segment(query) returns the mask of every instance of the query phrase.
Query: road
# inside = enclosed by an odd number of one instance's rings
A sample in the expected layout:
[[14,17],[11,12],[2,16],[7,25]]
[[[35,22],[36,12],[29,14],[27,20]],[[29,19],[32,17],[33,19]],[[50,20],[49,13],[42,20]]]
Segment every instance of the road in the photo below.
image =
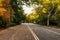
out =
[[58,29],[48,27],[36,24],[30,23],[21,23],[23,24],[19,25],[5,29],[0,31],[0,40],[60,40],[60,30]]
[[45,26],[34,24],[29,24],[29,26],[34,32],[37,36],[38,36],[39,40],[60,40],[60,30],[54,28],[50,28]]

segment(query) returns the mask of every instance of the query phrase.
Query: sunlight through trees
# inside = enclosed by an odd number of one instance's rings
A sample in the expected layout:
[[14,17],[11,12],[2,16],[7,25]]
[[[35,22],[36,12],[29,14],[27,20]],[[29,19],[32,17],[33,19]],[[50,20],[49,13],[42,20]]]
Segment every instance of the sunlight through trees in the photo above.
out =
[[[0,0],[0,25],[3,26],[9,26],[19,24],[23,22],[27,22],[27,20],[33,22],[40,24],[47,25],[47,26],[52,25],[56,25],[60,26],[60,0],[56,1],[58,0]],[[28,16],[25,15],[27,15],[28,13]],[[25,13],[26,13],[27,14],[25,14]],[[18,19],[18,20],[17,21],[17,19]],[[6,21],[6,22],[5,23],[5,21]]]

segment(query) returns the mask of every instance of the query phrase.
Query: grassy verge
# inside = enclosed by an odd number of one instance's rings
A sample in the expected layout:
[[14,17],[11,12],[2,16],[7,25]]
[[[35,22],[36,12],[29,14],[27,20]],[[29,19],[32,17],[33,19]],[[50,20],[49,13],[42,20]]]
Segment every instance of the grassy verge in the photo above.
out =
[[60,30],[60,27],[58,26],[49,26],[50,28],[54,28]]

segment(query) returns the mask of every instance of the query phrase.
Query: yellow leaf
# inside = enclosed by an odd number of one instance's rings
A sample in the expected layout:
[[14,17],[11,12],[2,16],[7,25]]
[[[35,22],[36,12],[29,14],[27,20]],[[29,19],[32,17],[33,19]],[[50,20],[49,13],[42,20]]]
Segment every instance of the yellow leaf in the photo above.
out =
[[46,13],[46,8],[43,8],[42,12],[45,13]]
[[50,3],[50,0],[44,0],[43,3],[43,4],[47,4]]
[[35,14],[31,13],[32,14],[28,15],[28,17],[30,20],[37,19],[39,16]]
[[0,0],[0,6],[2,6],[2,0]]
[[0,12],[5,12],[8,11],[4,8],[0,8]]
[[4,8],[0,8],[0,16],[3,16],[4,13],[8,11]]
[[0,4],[0,7],[2,7],[2,4]]
[[60,5],[58,5],[58,9],[60,9]]
[[2,1],[3,0],[0,0],[0,4]]

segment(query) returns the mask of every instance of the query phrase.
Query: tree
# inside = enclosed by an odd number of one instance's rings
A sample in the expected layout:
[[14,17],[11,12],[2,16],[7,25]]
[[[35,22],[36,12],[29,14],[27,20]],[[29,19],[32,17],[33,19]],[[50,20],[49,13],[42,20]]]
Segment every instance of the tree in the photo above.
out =
[[27,18],[29,21],[30,22],[36,22],[36,20],[39,16],[33,12],[27,16]]
[[[44,6],[47,10],[48,15],[47,18],[47,24],[49,27],[49,24],[50,16],[53,15],[57,7],[57,3],[52,0],[53,1],[49,0],[45,0],[47,1],[43,1],[44,5]],[[52,12],[53,12],[53,13],[52,14]]]
[[[12,7],[15,13],[14,16],[15,14],[14,21],[16,24],[22,23],[20,22],[25,19],[24,16],[26,16],[22,13],[24,13],[22,6],[23,5],[21,0],[10,0],[11,7]],[[24,19],[23,20],[23,18],[24,18]],[[17,19],[18,19],[18,20],[17,21]]]
[[[47,13],[47,25],[49,26],[50,17],[53,15],[54,15],[55,11],[56,11],[58,2],[55,1],[57,0],[30,0],[30,5],[32,2],[32,6],[34,4],[39,6],[40,7],[39,10],[40,8],[40,13],[38,11],[36,12],[40,14],[42,13]],[[41,6],[42,6],[42,7],[41,8]]]

